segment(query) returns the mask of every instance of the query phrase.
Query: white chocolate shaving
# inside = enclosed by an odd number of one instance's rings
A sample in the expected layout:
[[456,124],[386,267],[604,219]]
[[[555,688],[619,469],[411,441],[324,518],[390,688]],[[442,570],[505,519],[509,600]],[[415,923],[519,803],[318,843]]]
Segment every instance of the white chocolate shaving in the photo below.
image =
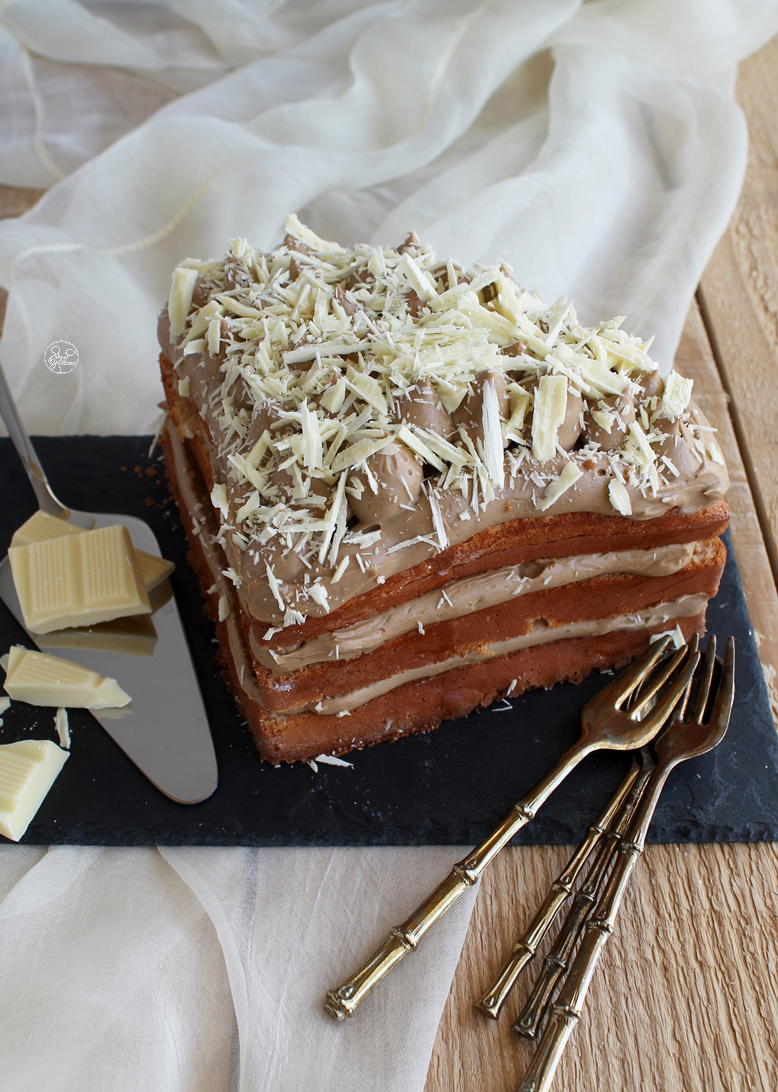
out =
[[192,301],[192,296],[197,274],[197,270],[180,266],[175,269],[172,277],[168,305],[171,335],[177,338],[184,332]]
[[482,415],[482,423],[484,438],[484,461],[492,483],[499,489],[503,488],[505,479],[503,447],[500,412],[495,380],[487,379],[483,384]]
[[535,396],[532,429],[532,449],[533,457],[542,463],[556,455],[556,442],[558,430],[565,418],[567,398],[567,381],[565,377],[548,375],[540,378]]
[[574,462],[570,461],[565,466],[558,478],[549,484],[544,493],[544,500],[538,504],[539,511],[545,511],[555,503],[582,475],[582,471]]
[[622,516],[630,516],[632,513],[632,508],[630,496],[624,484],[614,478],[609,482],[608,489],[609,500],[614,509],[619,512]]
[[57,733],[60,747],[69,751],[71,740],[69,726],[68,714],[66,709],[62,707],[58,707],[55,714],[54,721],[55,729]]
[[222,483],[215,483],[211,492],[211,501],[215,509],[220,512],[222,519],[226,521],[229,517],[229,507],[226,489]]
[[303,224],[295,214],[291,214],[286,217],[284,226],[286,233],[290,235],[311,249],[326,254],[333,254],[342,252],[343,248],[337,243],[324,240]]

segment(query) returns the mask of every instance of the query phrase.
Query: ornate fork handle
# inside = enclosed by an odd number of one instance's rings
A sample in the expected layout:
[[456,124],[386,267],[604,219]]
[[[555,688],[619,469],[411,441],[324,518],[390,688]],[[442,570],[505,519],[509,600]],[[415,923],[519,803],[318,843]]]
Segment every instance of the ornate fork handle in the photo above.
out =
[[567,775],[592,749],[590,745],[579,741],[538,784],[530,794],[517,802],[502,822],[474,849],[452,868],[451,872],[405,922],[391,930],[386,940],[366,962],[344,982],[327,993],[324,1008],[328,1014],[339,1020],[352,1015],[356,1008],[383,976],[411,950],[415,950],[422,937],[465,891],[472,887],[495,856],[535,814],[540,807]]
[[621,902],[635,864],[643,852],[647,830],[671,767],[660,766],[655,768],[634,813],[627,833],[618,846],[618,857],[598,904],[586,924],[581,945],[557,1000],[552,1007],[550,1019],[531,1064],[516,1092],[548,1092],[557,1066],[569,1037],[580,1018],[589,986],[602,950],[612,932]]
[[592,866],[574,900],[551,953],[544,961],[542,970],[526,1004],[512,1030],[528,1038],[535,1038],[546,1011],[547,1005],[560,979],[567,969],[571,955],[603,887],[605,877],[650,776],[650,770],[643,770],[637,776],[623,802],[617,817],[600,845]]
[[[621,675],[587,703],[582,714],[582,736],[541,780],[532,792],[517,803],[506,817],[477,847],[455,866],[450,874],[406,921],[392,930],[383,945],[345,982],[327,993],[324,1010],[338,1020],[351,1015],[375,984],[410,950],[414,950],[426,932],[464,892],[473,886],[489,863],[526,823],[532,819],[540,807],[573,768],[588,754],[601,748],[626,750],[641,747],[650,741],[664,724],[687,686],[699,658],[698,652],[690,658],[681,649],[664,665],[659,663],[670,640],[665,637],[640,657]],[[647,680],[638,700],[627,711],[620,708]],[[669,690],[653,705],[652,700],[667,683]]]
[[570,896],[574,883],[587,859],[612,825],[622,803],[638,775],[638,768],[636,764],[625,776],[605,810],[594,824],[589,827],[585,837],[563,870],[552,884],[541,907],[521,938],[513,945],[510,955],[502,970],[475,1007],[489,1017],[497,1019],[510,993],[524,968],[534,957],[538,947],[561,909]]

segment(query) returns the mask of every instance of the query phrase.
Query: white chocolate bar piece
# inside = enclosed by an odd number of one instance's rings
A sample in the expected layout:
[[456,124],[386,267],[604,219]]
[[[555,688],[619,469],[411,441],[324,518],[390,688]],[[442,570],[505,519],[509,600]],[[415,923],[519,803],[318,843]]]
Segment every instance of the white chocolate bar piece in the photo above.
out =
[[73,626],[86,626],[120,617],[151,613],[151,609],[128,532],[121,524],[109,527],[10,548],[9,557],[15,585],[26,626],[32,633],[44,633]]
[[49,514],[39,510],[15,531],[11,540],[11,547],[24,546],[58,537],[83,533],[85,529],[74,525],[61,518]]
[[[84,529],[76,526],[58,517],[38,511],[16,530],[11,541],[12,547],[29,545],[58,537],[83,533]],[[142,550],[134,549],[145,588],[148,593],[158,586],[171,574],[175,567],[174,563]]]
[[24,649],[20,646],[12,646],[9,652],[9,659],[4,688],[12,700],[18,700],[41,706],[98,709],[126,706],[131,700],[114,679],[104,677],[95,672],[63,659]]
[[150,592],[160,585],[173,571],[175,567],[174,563],[144,551],[134,550],[137,560],[141,576],[146,592]]
[[12,841],[19,841],[37,812],[68,757],[69,753],[48,740],[24,740],[19,742],[0,745],[0,833]]

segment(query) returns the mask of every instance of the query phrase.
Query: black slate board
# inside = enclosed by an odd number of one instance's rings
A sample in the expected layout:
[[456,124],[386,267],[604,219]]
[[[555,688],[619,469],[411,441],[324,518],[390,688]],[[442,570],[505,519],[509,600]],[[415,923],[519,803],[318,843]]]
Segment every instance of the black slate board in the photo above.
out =
[[[165,556],[178,563],[173,582],[213,731],[220,771],[220,786],[210,799],[196,806],[176,805],[153,788],[88,714],[71,710],[72,755],[23,840],[27,844],[385,845],[414,844],[474,845],[502,818],[513,802],[528,791],[577,737],[581,706],[604,684],[602,676],[525,695],[420,736],[354,753],[352,770],[319,764],[318,772],[303,764],[277,768],[261,763],[214,660],[214,630],[203,617],[196,579],[185,563],[186,543],[174,504],[170,503],[158,451],[149,459],[150,437],[69,437],[36,439],[35,446],[59,497],[77,509],[131,513],[150,522]],[[730,555],[718,597],[709,607],[709,627],[722,640],[731,632],[737,639],[737,696],[729,735],[714,753],[684,765],[672,774],[657,811],[649,837],[662,842],[778,840],[778,743],[735,561]],[[622,754],[592,755],[571,775],[516,841],[526,844],[576,842],[606,802],[629,762]],[[13,530],[35,510],[34,497],[9,441],[0,439],[0,556],[4,556]],[[15,702],[3,718],[0,742],[11,742],[28,734],[55,739],[53,713]],[[0,652],[25,636],[0,602]]]

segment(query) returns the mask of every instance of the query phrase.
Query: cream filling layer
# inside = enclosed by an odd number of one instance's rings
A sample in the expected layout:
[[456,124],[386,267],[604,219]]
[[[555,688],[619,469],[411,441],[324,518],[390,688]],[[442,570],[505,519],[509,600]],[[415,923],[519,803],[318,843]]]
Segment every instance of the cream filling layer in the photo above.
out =
[[644,550],[636,549],[541,560],[505,567],[451,582],[443,587],[342,629],[326,633],[285,651],[271,650],[259,644],[252,631],[250,641],[253,654],[262,665],[274,672],[289,672],[316,663],[334,660],[350,660],[375,649],[397,636],[441,622],[458,618],[494,606],[523,595],[567,585],[604,575],[623,574],[655,577],[674,574],[689,564],[695,549],[694,542]]
[[703,593],[696,593],[673,600],[636,613],[602,619],[586,620],[552,628],[540,621],[534,623],[530,633],[503,641],[481,645],[462,656],[456,656],[434,664],[406,670],[390,677],[332,698],[324,698],[313,706],[305,706],[293,712],[314,712],[321,715],[330,715],[355,709],[407,683],[432,677],[457,668],[498,658],[520,650],[558,641],[601,635],[615,631],[628,631],[652,628],[680,618],[693,617],[705,610],[709,598]]

